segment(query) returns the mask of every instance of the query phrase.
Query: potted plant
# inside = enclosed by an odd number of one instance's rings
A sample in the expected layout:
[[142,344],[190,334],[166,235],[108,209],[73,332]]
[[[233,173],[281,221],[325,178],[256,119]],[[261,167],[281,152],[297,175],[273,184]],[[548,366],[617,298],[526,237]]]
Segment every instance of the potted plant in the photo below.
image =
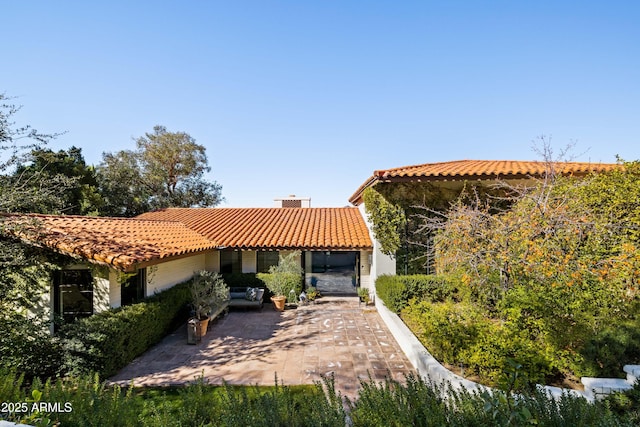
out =
[[280,255],[278,264],[269,268],[269,273],[260,273],[256,276],[264,281],[266,286],[273,295],[271,299],[277,311],[284,311],[285,305],[287,298],[291,298],[295,301],[301,290],[302,284],[302,275],[303,271],[299,263],[300,251],[294,251],[285,256]]
[[365,304],[366,306],[369,302],[370,297],[369,296],[369,289],[367,288],[360,287],[357,291],[359,298],[359,302]]
[[197,326],[198,336],[204,336],[207,330],[211,314],[214,317],[225,307],[229,299],[229,290],[221,276],[217,273],[203,270],[195,273],[190,287],[194,317]]
[[309,301],[312,302],[317,298],[320,297],[320,294],[316,287],[309,285],[306,290],[306,296]]

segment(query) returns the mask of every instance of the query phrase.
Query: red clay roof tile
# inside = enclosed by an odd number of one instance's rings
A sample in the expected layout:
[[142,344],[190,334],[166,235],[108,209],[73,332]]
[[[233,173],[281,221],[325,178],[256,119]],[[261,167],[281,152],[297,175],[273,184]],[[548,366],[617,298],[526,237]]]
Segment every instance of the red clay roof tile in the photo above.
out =
[[140,215],[137,219],[179,221],[214,242],[220,247],[230,247],[242,249],[265,249],[348,250],[371,249],[372,245],[365,222],[357,208],[170,208]]
[[[353,204],[360,204],[363,190],[380,182],[388,182],[408,180],[425,181],[453,181],[476,180],[523,179],[542,176],[547,170],[548,166],[546,162],[531,161],[487,160],[459,160],[454,161],[435,163],[429,163],[374,171],[373,175],[359,187],[349,200]],[[617,164],[595,163],[581,162],[557,162],[553,163],[556,172],[565,175],[571,175],[582,176],[592,172],[608,171],[621,166]]]
[[130,271],[141,265],[150,265],[160,261],[192,254],[221,247],[244,249],[258,249],[349,250],[371,249],[372,245],[366,225],[357,208],[195,208],[189,209],[171,208],[144,214],[136,218],[119,218],[43,215],[5,215],[3,220],[9,233],[31,243],[36,243],[63,253],[110,265],[121,270]]
[[168,221],[149,221],[137,219],[76,216],[34,215],[8,215],[4,220],[12,234],[26,241],[40,244],[62,253],[81,257],[101,263],[109,264],[120,270],[128,271],[141,264],[187,255],[214,248],[215,244],[198,233],[178,222]]

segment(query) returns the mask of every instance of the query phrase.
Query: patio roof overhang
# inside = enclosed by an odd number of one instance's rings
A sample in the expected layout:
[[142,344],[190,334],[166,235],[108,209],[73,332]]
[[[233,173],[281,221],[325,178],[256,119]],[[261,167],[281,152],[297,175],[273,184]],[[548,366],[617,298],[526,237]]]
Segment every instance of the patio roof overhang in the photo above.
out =
[[623,166],[621,164],[580,162],[549,162],[494,160],[490,161],[478,160],[462,160],[446,162],[423,164],[375,171],[353,194],[348,201],[356,206],[362,203],[362,197],[365,190],[380,183],[405,182],[430,182],[437,183],[448,182],[483,181],[521,181],[537,179],[549,173],[555,173],[565,176],[584,176],[590,173],[609,171]]

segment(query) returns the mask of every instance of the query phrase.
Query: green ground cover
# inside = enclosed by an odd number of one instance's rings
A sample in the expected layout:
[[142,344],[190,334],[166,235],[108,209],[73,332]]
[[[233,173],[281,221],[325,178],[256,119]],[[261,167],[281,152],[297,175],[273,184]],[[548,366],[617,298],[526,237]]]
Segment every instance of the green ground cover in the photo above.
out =
[[452,390],[409,376],[404,383],[363,381],[357,398],[352,401],[336,393],[331,379],[311,386],[234,387],[206,385],[202,380],[183,387],[161,388],[134,388],[108,387],[96,375],[42,383],[36,381],[29,385],[22,383],[21,377],[13,373],[0,374],[0,403],[4,407],[9,403],[28,405],[24,411],[1,411],[0,419],[23,422],[36,426],[313,426],[487,426],[523,426],[527,425],[556,426],[576,425],[585,426],[635,426],[640,422],[639,408],[640,388],[591,405],[584,399],[566,395],[556,401],[539,392],[528,393],[516,399],[501,390],[493,394],[474,394]]

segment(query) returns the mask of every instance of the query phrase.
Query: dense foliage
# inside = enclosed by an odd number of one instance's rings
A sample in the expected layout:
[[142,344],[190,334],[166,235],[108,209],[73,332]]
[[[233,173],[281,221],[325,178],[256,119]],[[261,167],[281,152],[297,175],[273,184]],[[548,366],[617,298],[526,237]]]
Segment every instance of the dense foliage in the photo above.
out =
[[[109,387],[94,377],[69,378],[43,384],[37,381],[26,388],[22,383],[21,378],[13,373],[0,374],[0,402],[15,402],[26,405],[25,412],[0,413],[0,418],[24,422],[36,426],[57,425],[64,426],[196,426],[337,426],[493,426],[635,426],[639,420],[639,389],[592,404],[581,398],[565,395],[556,400],[541,392],[534,391],[516,398],[502,391],[490,394],[472,394],[447,388],[410,376],[401,383],[388,380],[384,382],[362,381],[357,398],[344,403],[331,378],[311,386],[280,386],[264,387],[209,386],[202,380],[183,387],[144,389]],[[64,411],[31,410],[34,403],[59,402]]]
[[74,373],[96,372],[105,377],[111,376],[164,337],[168,333],[177,327],[179,323],[186,321],[189,313],[188,303],[192,300],[188,282],[175,286],[146,299],[140,303],[105,311],[63,326],[59,334],[64,346],[65,358],[64,371]]
[[29,375],[49,375],[56,372],[60,359],[56,351],[60,344],[48,336],[46,321],[42,317],[49,307],[43,307],[42,295],[49,291],[48,276],[62,258],[35,247],[26,246],[6,232],[8,227],[19,227],[3,221],[3,214],[24,211],[37,211],[42,207],[57,209],[60,205],[72,179],[47,172],[42,169],[20,170],[23,165],[37,163],[36,153],[44,152],[42,147],[57,135],[40,133],[29,125],[17,125],[14,118],[21,108],[13,104],[11,99],[0,93],[0,366],[15,368]]
[[100,186],[100,191],[105,201],[104,214],[114,216],[134,216],[150,210],[171,207],[204,207],[215,206],[222,200],[221,187],[218,183],[204,179],[204,174],[210,171],[204,146],[197,144],[191,136],[184,132],[170,132],[163,126],[155,126],[152,133],[147,133],[136,140],[137,151],[125,150],[114,153],[103,153],[103,162],[97,167],[97,175]]
[[303,282],[303,270],[300,264],[300,251],[293,251],[285,255],[280,254],[278,264],[270,267],[268,273],[259,273],[255,276],[264,282],[269,291],[275,296],[286,296],[289,303],[297,302],[299,296],[302,290]]
[[453,285],[453,281],[448,277],[444,276],[426,275],[412,275],[406,276],[392,275],[384,275],[377,278],[376,283],[376,293],[389,309],[397,314],[401,313],[402,309],[406,307],[412,299],[423,300],[430,302],[443,301],[455,294],[456,290]]
[[39,192],[43,186],[51,186],[59,190],[51,197],[44,199],[39,198],[22,200],[21,204],[15,208],[14,212],[40,213],[47,214],[99,215],[103,202],[102,198],[98,191],[98,184],[94,168],[86,164],[80,148],[72,147],[66,151],[62,150],[55,152],[49,149],[40,148],[31,150],[29,161],[19,164],[13,174],[13,181],[23,181],[26,188],[30,187],[33,192]]
[[531,379],[536,381],[555,380],[575,376],[619,376],[625,363],[637,363],[640,358],[638,283],[640,276],[640,164],[634,161],[615,171],[591,176],[581,180],[551,176],[529,191],[520,191],[508,210],[497,211],[487,202],[458,201],[444,217],[445,221],[435,224],[438,273],[453,279],[458,290],[445,301],[430,301],[426,296],[416,300],[394,298],[398,291],[388,297],[394,310],[403,309],[402,316],[439,360],[454,365],[465,365],[468,372],[479,374],[489,383],[495,383],[511,359],[517,360]]
[[362,194],[367,216],[372,225],[372,231],[376,239],[380,244],[382,253],[395,257],[397,274],[434,274],[434,251],[433,234],[421,232],[424,218],[436,217],[449,210],[452,204],[463,194],[473,194],[484,201],[490,199],[496,207],[508,206],[509,202],[504,197],[505,189],[496,187],[493,182],[486,183],[478,182],[451,182],[444,186],[429,182],[386,182],[366,189]]
[[396,204],[390,202],[373,188],[367,188],[363,194],[363,198],[367,215],[372,224],[374,236],[381,246],[381,251],[388,255],[394,255],[401,248],[401,238],[404,234],[404,229],[406,224],[406,220],[404,212],[402,208]]

